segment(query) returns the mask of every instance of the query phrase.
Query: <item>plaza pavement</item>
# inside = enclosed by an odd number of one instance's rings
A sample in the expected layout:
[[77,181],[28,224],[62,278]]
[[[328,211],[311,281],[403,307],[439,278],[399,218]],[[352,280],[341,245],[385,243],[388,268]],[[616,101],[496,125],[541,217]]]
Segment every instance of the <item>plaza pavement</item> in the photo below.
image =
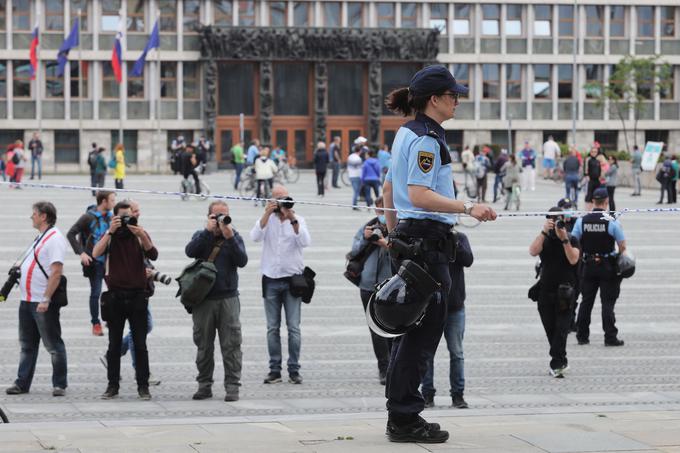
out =
[[[384,400],[357,289],[343,278],[344,256],[358,227],[371,216],[364,212],[298,205],[296,211],[308,221],[314,243],[305,253],[306,263],[317,272],[317,291],[312,304],[303,306],[301,372],[306,382],[298,387],[290,384],[263,385],[267,364],[264,312],[261,300],[259,261],[261,247],[248,239],[248,232],[263,210],[248,202],[231,202],[234,226],[244,236],[250,260],[246,268],[240,271],[244,362],[240,402],[224,404],[219,349],[216,353],[214,399],[200,402],[190,400],[196,386],[191,320],[174,297],[177,287],[159,287],[151,303],[155,326],[148,342],[152,372],[163,384],[151,388],[152,401],[137,401],[133,373],[127,357],[123,359],[121,397],[111,402],[98,399],[106,385],[105,371],[97,358],[106,351],[106,338],[91,337],[87,299],[89,288],[74,254],[67,255],[70,305],[62,311],[62,325],[69,358],[69,387],[65,398],[50,397],[51,366],[43,348],[30,394],[10,397],[0,393],[0,405],[13,423],[0,426],[0,451],[49,448],[89,451],[176,451],[244,451],[416,451],[418,447],[387,445],[384,441]],[[528,246],[543,222],[540,218],[503,219],[471,229],[460,228],[469,235],[476,260],[467,274],[466,397],[472,408],[467,411],[451,411],[448,395],[448,364],[445,347],[439,349],[435,369],[436,407],[425,413],[453,432],[448,444],[428,448],[482,451],[612,451],[675,446],[680,452],[680,352],[680,281],[677,276],[680,265],[679,214],[625,215],[622,220],[629,246],[637,258],[637,275],[624,282],[616,313],[624,348],[604,348],[598,303],[594,309],[590,346],[577,346],[572,334],[567,347],[571,368],[565,380],[548,378],[548,348],[534,304],[525,295],[533,280],[534,259],[528,256]],[[34,236],[29,219],[31,202],[49,198],[59,209],[58,227],[65,233],[91,200],[87,192],[28,189],[16,192],[0,186],[0,270],[3,274]],[[160,253],[157,269],[174,276],[189,262],[182,252],[193,231],[202,227],[208,203],[146,195],[138,196],[142,209],[141,224],[148,230]],[[0,307],[0,385],[10,385],[15,376],[18,357],[16,293]],[[537,191],[523,194],[522,210],[545,210],[563,196],[561,185],[539,180]],[[127,188],[177,189],[179,177],[140,174],[126,179]],[[618,188],[618,207],[652,207],[659,192],[646,190],[643,197],[631,198],[629,189]],[[314,174],[305,171],[299,182],[289,187],[294,198],[317,201]],[[231,176],[223,172],[207,178],[214,192],[228,193]],[[349,203],[351,188],[330,189],[323,201]],[[43,182],[88,184],[88,176],[47,176]]]

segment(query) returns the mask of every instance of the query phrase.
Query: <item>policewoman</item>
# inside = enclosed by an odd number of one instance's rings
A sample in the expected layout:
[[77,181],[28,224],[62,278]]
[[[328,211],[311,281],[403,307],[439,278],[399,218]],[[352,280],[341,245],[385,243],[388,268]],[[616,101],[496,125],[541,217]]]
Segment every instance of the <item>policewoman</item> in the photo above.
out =
[[[617,257],[625,253],[626,249],[625,235],[619,222],[603,215],[608,209],[608,193],[605,187],[599,187],[593,191],[593,201],[594,207],[592,212],[577,220],[571,234],[580,241],[582,252],[582,277],[581,286],[582,300],[578,310],[577,327],[577,338],[579,346],[589,344],[591,313],[595,298],[599,289],[602,306],[602,325],[604,332],[604,346],[624,346],[624,341],[619,339],[614,310],[615,304],[620,292],[622,277],[617,274]],[[618,254],[614,246],[618,244]]]
[[[419,414],[424,408],[424,400],[418,389],[427,368],[427,358],[434,355],[442,334],[446,316],[446,297],[451,285],[448,265],[455,252],[455,239],[451,231],[457,214],[464,213],[482,221],[495,220],[497,214],[488,206],[455,200],[451,160],[442,123],[454,117],[459,95],[468,93],[468,88],[458,84],[450,72],[443,66],[428,66],[414,75],[408,87],[391,91],[385,103],[393,112],[408,116],[415,114],[415,119],[404,124],[397,132],[392,147],[392,163],[384,185],[384,203],[386,208],[395,208],[397,212],[387,210],[386,215],[391,242],[410,245],[417,255],[415,259],[439,285],[438,293],[434,295],[418,325],[395,339],[387,375],[386,390],[388,416],[387,433],[389,440],[399,442],[437,443],[446,441],[450,435],[436,424],[427,423]],[[400,265],[401,259],[415,257],[394,255],[396,268]]]

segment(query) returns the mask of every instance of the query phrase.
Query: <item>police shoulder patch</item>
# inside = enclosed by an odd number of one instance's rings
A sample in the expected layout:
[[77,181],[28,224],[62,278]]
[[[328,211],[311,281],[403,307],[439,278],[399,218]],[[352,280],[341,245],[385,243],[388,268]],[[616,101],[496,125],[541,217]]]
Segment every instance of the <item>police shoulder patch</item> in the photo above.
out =
[[430,172],[434,166],[434,162],[435,158],[434,153],[426,151],[418,151],[418,165],[421,170],[425,173]]

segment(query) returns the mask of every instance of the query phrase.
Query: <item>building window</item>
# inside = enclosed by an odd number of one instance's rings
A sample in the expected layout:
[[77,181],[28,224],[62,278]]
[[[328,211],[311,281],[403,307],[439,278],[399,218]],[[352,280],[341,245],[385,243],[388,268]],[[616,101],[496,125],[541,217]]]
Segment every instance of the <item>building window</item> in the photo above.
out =
[[589,37],[603,37],[604,6],[595,6],[591,5],[586,7],[586,35]]
[[522,72],[520,64],[508,64],[506,67],[506,97],[509,99],[522,99]]
[[404,28],[417,28],[419,20],[419,5],[416,3],[401,3],[401,26]]
[[177,62],[161,62],[161,98],[177,99]]
[[30,98],[31,96],[30,62],[27,60],[13,60],[13,94],[15,98]]
[[672,6],[662,6],[660,11],[661,21],[661,37],[666,38],[670,38],[675,37],[675,22],[676,8]]
[[283,27],[287,25],[287,2],[283,1],[274,1],[269,3],[269,25],[275,27]]
[[559,64],[558,67],[558,99],[572,99],[573,83],[573,69],[572,65],[568,64]]
[[348,23],[348,27],[353,28],[360,28],[364,26],[364,14],[363,3],[359,2],[349,2],[347,5]]
[[176,0],[158,0],[159,9],[160,13],[160,32],[175,32],[177,28],[177,4]]
[[119,99],[119,85],[116,80],[113,70],[109,62],[103,62],[102,66],[103,70],[103,75],[102,94],[104,99]]
[[88,16],[89,0],[70,0],[70,23],[72,24],[78,13],[79,8],[81,13],[80,18],[80,25],[81,31],[88,31]]
[[[404,80],[409,80],[422,66],[416,63],[382,63],[381,79],[382,95],[382,99],[385,99],[389,93],[396,89],[403,87],[404,83]],[[383,104],[383,114],[387,115],[390,113],[389,109]],[[459,84],[461,82],[457,80]]]
[[6,26],[6,0],[0,0],[0,30],[5,30]]
[[306,27],[310,25],[311,21],[311,6],[309,2],[304,1],[300,2],[295,2],[293,12],[294,26],[299,27]]
[[376,4],[377,18],[378,28],[394,28],[395,24],[395,3],[378,2]]
[[[69,62],[70,68],[70,74],[71,98],[79,98],[79,74],[78,61],[74,60]],[[87,61],[81,61],[83,76],[82,82],[83,98],[84,99],[88,98],[89,67],[90,63]]]
[[[45,71],[46,75],[45,79],[46,87],[46,96],[49,98],[63,98],[64,94],[64,87],[63,83],[64,77],[62,76],[57,77],[56,73],[57,69],[57,62],[53,61],[46,62],[46,67]],[[16,81],[15,86],[16,88]]]
[[329,115],[354,115],[358,116],[364,114],[364,77],[365,69],[363,65],[358,64],[328,63],[328,98],[329,96],[328,109]]
[[610,8],[610,37],[625,37],[625,7],[621,6],[612,5]]
[[638,32],[636,36],[646,38],[652,38],[654,35],[654,7],[650,6],[637,6],[636,9],[637,14]]
[[143,73],[141,77],[135,77],[128,74],[127,95],[129,99],[144,99],[144,78]]
[[483,17],[482,24],[482,34],[488,36],[495,36],[499,35],[499,29],[500,7],[498,4],[483,4],[482,7],[482,13]]
[[671,100],[675,99],[675,70],[676,66],[672,66],[670,70],[670,82],[668,85],[660,87],[660,98],[663,100]]
[[471,30],[470,25],[471,9],[471,5],[467,4],[454,4],[454,12],[453,31],[454,35],[466,36],[471,34]]
[[326,27],[340,27],[342,22],[341,17],[341,6],[340,2],[325,2],[322,4],[323,12],[323,22]]
[[0,61],[0,98],[4,98],[3,99],[7,97],[7,71],[6,62],[4,61]]
[[597,129],[594,133],[594,140],[598,142],[604,151],[616,151],[618,147],[618,130],[603,130],[597,131]]
[[232,0],[217,0],[214,5],[215,24],[219,26],[233,26],[233,5]]
[[547,64],[534,65],[534,75],[533,90],[534,98],[539,99],[550,99],[551,95],[551,66]]
[[183,0],[183,28],[185,32],[189,32],[193,33],[197,32],[197,28],[200,22],[200,0]]
[[200,99],[200,79],[199,62],[183,62],[183,93],[184,99]]
[[79,143],[79,130],[56,130],[54,133],[54,140],[55,162],[58,163],[79,163],[79,152],[80,148]]
[[447,34],[448,10],[448,4],[440,3],[430,3],[430,28],[434,28],[439,30],[443,34]]
[[514,4],[508,4],[506,8],[505,34],[509,36],[520,36],[523,34],[522,25],[522,5]]
[[31,28],[31,0],[12,0],[12,22],[14,31],[29,31]]
[[574,26],[575,22],[574,15],[574,7],[570,5],[559,5],[558,10],[559,18],[558,31],[560,37],[574,37]]
[[591,99],[595,99],[600,98],[602,91],[601,85],[604,79],[603,74],[603,66],[595,64],[584,64],[586,83],[586,88],[585,90],[586,98]]
[[117,32],[119,28],[119,19],[120,21],[119,13],[121,9],[121,0],[101,0],[101,31],[106,32]]
[[[470,64],[454,64],[452,73],[457,83],[465,86],[470,87]],[[461,98],[469,98],[469,93],[464,95],[460,95]]]
[[274,73],[274,115],[292,115],[305,116],[309,115],[309,81],[310,67],[308,63],[294,62],[296,63],[274,63],[273,71]]
[[63,0],[46,0],[44,5],[45,11],[45,30],[50,31],[63,31],[64,27],[64,4]]
[[239,18],[238,22],[240,26],[256,26],[256,19],[255,0],[243,0],[239,1],[239,5],[238,12]]
[[483,89],[483,99],[498,99],[500,96],[500,64],[483,64],[482,67]]
[[[138,130],[124,130],[122,143],[124,148],[126,164],[138,164]],[[120,130],[112,130],[110,137],[111,137],[112,149],[114,149],[120,141]]]
[[142,33],[145,31],[145,2],[142,0],[127,0],[127,25],[126,29],[131,32],[135,32]]
[[[219,109],[219,115],[238,115],[242,113],[245,115],[253,115],[255,102],[254,97],[255,89],[254,91],[256,68],[254,63],[246,63],[222,62],[218,64],[218,69],[220,76],[218,81]],[[232,88],[236,86],[240,88],[237,91]]]
[[549,5],[536,5],[534,8],[535,17],[534,24],[534,36],[552,36],[552,7]]

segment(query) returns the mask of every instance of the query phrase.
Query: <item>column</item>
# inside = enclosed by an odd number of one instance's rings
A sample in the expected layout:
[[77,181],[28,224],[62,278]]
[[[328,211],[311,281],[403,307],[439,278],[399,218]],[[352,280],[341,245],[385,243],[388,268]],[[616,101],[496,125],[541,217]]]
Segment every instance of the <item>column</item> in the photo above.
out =
[[271,142],[271,134],[272,130],[271,126],[274,107],[273,106],[273,82],[272,78],[273,68],[273,63],[270,61],[264,61],[260,63],[260,92],[259,96],[260,104],[260,138],[263,144],[267,144]]
[[382,94],[381,85],[382,81],[381,72],[381,61],[373,61],[369,63],[369,78],[368,87],[369,107],[368,136],[369,142],[374,146],[380,146],[380,120],[382,113]]
[[314,82],[314,143],[321,141],[326,142],[326,124],[328,112],[328,101],[327,97],[328,87],[328,81],[327,64],[324,62],[317,62],[314,66],[315,77]]

